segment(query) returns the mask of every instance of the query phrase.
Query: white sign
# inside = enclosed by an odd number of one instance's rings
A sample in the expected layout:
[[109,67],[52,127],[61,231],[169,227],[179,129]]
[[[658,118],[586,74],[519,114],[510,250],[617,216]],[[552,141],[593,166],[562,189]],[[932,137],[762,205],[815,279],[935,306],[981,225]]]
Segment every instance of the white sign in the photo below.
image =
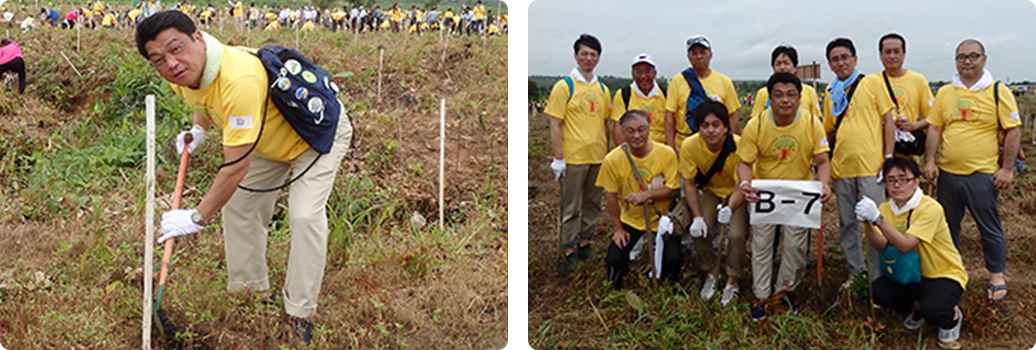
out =
[[821,181],[765,180],[753,180],[750,185],[758,191],[759,201],[750,205],[749,210],[751,224],[772,224],[804,227],[818,229],[820,225],[822,207],[820,200],[823,190]]

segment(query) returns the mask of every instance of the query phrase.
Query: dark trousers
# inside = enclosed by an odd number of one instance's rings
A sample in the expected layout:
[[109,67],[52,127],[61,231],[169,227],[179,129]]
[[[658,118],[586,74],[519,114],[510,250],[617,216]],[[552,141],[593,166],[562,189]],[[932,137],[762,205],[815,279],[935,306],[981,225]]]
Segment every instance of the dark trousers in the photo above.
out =
[[7,63],[0,65],[0,79],[7,72],[11,71],[17,73],[18,77],[19,84],[18,93],[21,94],[23,93],[26,85],[25,81],[26,73],[24,61],[22,57],[18,57]]
[[920,317],[941,328],[948,329],[957,324],[953,319],[955,314],[954,310],[964,290],[957,281],[946,278],[938,278],[934,279],[922,278],[922,282],[905,285],[895,282],[884,276],[882,276],[873,282],[872,287],[874,295],[874,303],[897,311],[904,314],[909,314],[913,309],[912,305],[914,301],[918,301],[920,307],[915,314],[915,318]]
[[944,214],[955,246],[960,249],[961,222],[966,208],[970,212],[980,233],[982,250],[984,254],[986,269],[992,273],[1003,272],[1006,268],[1006,243],[1005,234],[1002,228],[1000,214],[998,210],[998,198],[999,190],[995,187],[993,174],[975,173],[968,175],[958,175],[940,170],[937,189],[938,199],[944,210]]
[[[616,245],[614,241],[610,243],[605,260],[607,265],[607,272],[609,280],[611,280],[615,289],[619,289],[623,288],[623,281],[630,269],[630,252],[636,243],[645,233],[645,231],[638,230],[624,223],[622,223],[623,229],[630,235],[629,240],[625,246],[621,248]],[[665,238],[663,251],[661,276],[665,279],[674,282],[678,281],[684,260],[684,254],[681,246],[679,237],[671,236]],[[648,239],[654,239],[653,236]]]

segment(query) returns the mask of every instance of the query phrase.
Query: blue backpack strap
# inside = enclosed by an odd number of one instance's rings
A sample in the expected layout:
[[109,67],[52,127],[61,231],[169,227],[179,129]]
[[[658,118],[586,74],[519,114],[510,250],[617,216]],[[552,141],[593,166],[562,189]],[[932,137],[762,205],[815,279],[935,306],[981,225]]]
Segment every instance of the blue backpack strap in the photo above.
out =
[[704,89],[693,70],[693,67],[689,67],[681,72],[691,91],[688,95],[686,103],[686,108],[685,121],[694,134],[698,131],[694,124],[694,110],[697,106],[708,98]]
[[574,92],[574,84],[573,80],[571,76],[564,76],[563,81],[567,84],[568,90],[569,95],[567,100],[566,103],[571,101],[572,96]]

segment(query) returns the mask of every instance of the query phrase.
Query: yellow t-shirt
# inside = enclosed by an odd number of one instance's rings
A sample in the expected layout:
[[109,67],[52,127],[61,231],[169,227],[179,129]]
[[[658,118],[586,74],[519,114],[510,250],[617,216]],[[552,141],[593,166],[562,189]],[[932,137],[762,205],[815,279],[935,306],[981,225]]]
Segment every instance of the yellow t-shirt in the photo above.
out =
[[[843,179],[872,176],[876,176],[884,160],[884,136],[882,115],[891,110],[893,106],[880,75],[876,79],[872,74],[860,81],[849,103],[842,121],[839,127],[831,161],[831,176],[835,179]],[[829,92],[824,94],[825,132],[830,133],[833,129],[838,116],[831,114],[832,103]],[[846,93],[850,90],[847,86]]]
[[276,21],[278,17],[278,16],[276,13],[272,12],[267,12],[264,16],[265,20],[269,22]]
[[[817,116],[821,116],[820,105],[815,89],[811,85],[802,84],[802,90],[800,94],[800,107],[805,107],[811,113]],[[753,101],[753,107],[751,113],[747,118],[752,118],[760,114],[768,108],[768,89],[765,87],[759,89]]]
[[655,91],[656,95],[646,99],[633,90],[639,90],[635,83],[632,84],[630,94],[630,108],[627,108],[622,97],[622,93],[621,89],[615,93],[612,102],[611,120],[618,122],[622,115],[628,110],[641,110],[648,114],[649,120],[649,140],[665,144],[665,105],[666,101],[660,87],[656,84]]
[[222,142],[224,146],[236,146],[254,143],[259,137],[259,142],[255,147],[254,152],[267,158],[278,161],[289,161],[310,148],[287,122],[271,100],[266,103],[266,122],[261,139],[258,135],[263,122],[263,101],[266,101],[268,87],[266,72],[258,58],[247,52],[237,48],[224,46],[218,75],[208,87],[196,89],[171,84],[174,93],[182,97],[193,110],[202,114],[209,122],[223,130]]
[[266,31],[277,31],[280,27],[279,21],[273,20],[268,23],[268,25],[263,29]]
[[829,150],[822,124],[817,118],[800,107],[795,120],[789,125],[778,127],[774,122],[771,110],[759,118],[750,119],[743,130],[741,137],[742,141],[738,146],[738,156],[747,163],[755,162],[753,169],[753,179],[813,180],[811,169],[813,156]]
[[478,5],[473,8],[473,13],[476,20],[484,20],[486,16],[486,11],[483,5]]
[[[944,214],[942,206],[935,200],[925,195],[912,213],[908,212],[898,216],[893,214],[888,202],[880,203],[879,209],[884,219],[901,232],[917,237],[921,241],[914,247],[920,258],[921,276],[925,278],[948,278],[959,282],[962,289],[967,285],[968,275],[964,268],[960,254],[953,242]],[[908,229],[907,224],[908,215],[910,220]]]
[[[709,150],[707,144],[700,134],[696,133],[684,140],[681,145],[679,157],[680,161],[679,167],[684,179],[694,180],[698,173],[707,174],[712,167],[720,153]],[[709,191],[721,197],[725,197],[733,193],[739,181],[737,175],[737,167],[741,160],[737,152],[732,152],[727,157],[722,168],[716,172],[703,189]],[[733,134],[734,143],[740,150],[741,137]]]
[[243,17],[243,6],[242,1],[234,1],[233,4],[233,17]]
[[[675,142],[678,146],[692,132],[686,121],[686,102],[691,90],[682,73],[677,73],[670,80],[667,93],[666,110],[674,113],[676,128]],[[741,105],[732,82],[726,75],[712,69],[709,77],[704,79],[698,78],[705,90],[707,96],[724,104],[730,114],[734,114]]]
[[610,116],[610,108],[608,97],[610,93],[608,88],[595,79],[588,84],[584,83],[573,77],[573,93],[570,99],[567,84],[562,80],[555,84],[550,95],[545,113],[552,117],[562,119],[562,151],[566,163],[575,165],[586,164],[600,164],[607,151],[607,138],[604,120]]
[[[926,79],[923,75],[913,71],[907,70],[903,76],[899,77],[888,77],[894,95],[899,108],[899,114],[909,121],[913,122],[917,121],[920,117],[926,117],[930,115],[931,107],[934,103],[934,98],[930,88]],[[906,155],[895,152],[897,157],[918,161],[919,157],[915,155]],[[876,78],[883,79],[882,73],[875,73]],[[886,86],[886,96],[888,89]],[[894,119],[896,113],[893,112]]]
[[[631,193],[646,191],[639,184],[627,159],[624,152],[620,147],[616,147],[605,157],[596,181],[596,186],[604,188],[606,192],[618,194],[620,203],[620,221],[639,230],[645,230],[644,209],[640,206],[633,206],[621,200]],[[678,190],[680,186],[680,180],[677,171],[678,166],[675,152],[670,147],[660,143],[653,143],[651,151],[642,159],[630,154],[646,186],[650,184],[656,176],[661,176],[665,187]],[[664,214],[673,199],[654,200],[656,207]],[[658,214],[649,206],[652,232],[657,230]]]
[[134,20],[139,16],[141,15],[143,11],[139,8],[135,8],[129,12],[128,16],[130,20]]
[[[993,84],[980,91],[973,91],[948,84],[939,89],[933,106],[932,113],[928,120],[931,125],[943,127],[942,134],[942,153],[937,162],[938,168],[957,175],[969,175],[975,172],[991,174],[999,168],[998,164],[999,154],[997,139],[998,135],[997,109],[994,101]],[[1012,93],[1007,87],[1000,84],[998,93],[1000,98],[999,113],[999,121],[1006,130],[1021,125],[1016,103]]]
[[102,20],[102,25],[105,26],[112,27],[116,26],[117,23],[115,18],[114,15],[110,14],[106,14]]
[[313,21],[308,21],[302,26],[301,30],[306,31],[314,31],[315,29],[314,24],[311,22]]
[[454,13],[452,11],[448,11],[442,16],[446,19],[451,19],[454,17]]
[[201,21],[205,21],[212,17],[212,12],[205,10],[207,11],[203,11],[199,16]]

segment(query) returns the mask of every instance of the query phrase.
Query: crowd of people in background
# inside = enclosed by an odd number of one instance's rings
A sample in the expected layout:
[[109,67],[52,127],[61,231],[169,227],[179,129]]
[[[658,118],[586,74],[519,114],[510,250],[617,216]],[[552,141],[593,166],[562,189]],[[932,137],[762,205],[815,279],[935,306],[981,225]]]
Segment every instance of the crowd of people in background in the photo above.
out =
[[[95,0],[92,4],[73,8],[66,12],[50,7],[42,7],[36,16],[27,16],[19,22],[24,33],[41,25],[72,29],[78,25],[90,29],[104,28],[111,29],[126,27],[133,28],[145,18],[161,10],[179,10],[190,16],[204,29],[217,24],[231,24],[251,30],[277,31],[282,28],[294,28],[311,31],[320,29],[366,33],[385,31],[418,35],[432,31],[443,30],[452,35],[505,35],[508,31],[508,18],[506,13],[495,15],[479,0],[472,6],[463,4],[456,10],[451,7],[441,10],[435,6],[411,5],[409,9],[398,3],[384,10],[379,4],[373,8],[361,6],[349,6],[321,9],[314,6],[288,7],[270,7],[252,2],[247,8],[241,0],[230,0],[215,5],[211,3],[174,2],[163,5],[161,0],[151,1],[136,1],[128,8],[117,9],[108,4]],[[13,21],[14,14],[6,9],[2,20],[9,22]]]

